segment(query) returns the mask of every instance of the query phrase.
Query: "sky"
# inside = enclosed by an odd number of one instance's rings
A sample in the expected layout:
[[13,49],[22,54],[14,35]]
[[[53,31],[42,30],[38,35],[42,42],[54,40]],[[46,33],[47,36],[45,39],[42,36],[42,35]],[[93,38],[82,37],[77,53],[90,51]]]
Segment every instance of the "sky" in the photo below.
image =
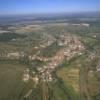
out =
[[30,14],[34,13],[32,14],[37,13],[54,13],[69,12],[91,12],[100,11],[100,0],[0,0],[0,15],[11,14]]

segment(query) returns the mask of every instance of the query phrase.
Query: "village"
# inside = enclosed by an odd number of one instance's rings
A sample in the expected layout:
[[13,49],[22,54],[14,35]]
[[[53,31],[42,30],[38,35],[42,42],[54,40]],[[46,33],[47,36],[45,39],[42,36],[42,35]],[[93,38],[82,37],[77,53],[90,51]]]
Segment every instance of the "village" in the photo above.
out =
[[31,71],[27,68],[24,72],[23,79],[24,82],[27,82],[30,78],[34,80],[33,81],[37,82],[35,83],[37,84],[39,80],[41,80],[45,82],[46,81],[50,81],[57,80],[52,76],[52,72],[54,72],[57,67],[62,63],[64,59],[69,60],[73,57],[77,55],[82,55],[82,54],[84,50],[85,49],[83,44],[82,44],[80,40],[82,38],[69,34],[65,35],[60,35],[58,40],[57,41],[58,45],[62,47],[63,45],[63,48],[56,52],[56,54],[52,57],[47,57],[39,56],[40,50],[39,48],[45,48],[51,45],[53,44],[51,43],[55,42],[50,40],[46,43],[42,44],[39,45],[41,46],[36,47],[35,45],[34,49],[37,49],[37,53],[33,55],[28,54],[30,55],[28,55],[24,52],[23,51],[19,52],[18,51],[5,53],[6,52],[0,53],[0,59],[7,59],[14,60],[12,59],[20,60],[20,59],[25,57],[26,55],[27,57],[27,58],[30,62],[34,63],[34,60],[37,60],[42,62],[46,62],[46,65],[41,66],[43,67],[36,66],[36,68],[37,72],[36,73],[33,69],[32,74],[34,74],[30,76],[29,72]]
[[[83,44],[82,44],[80,40],[82,39],[80,38],[70,34],[64,35],[66,34],[61,34],[63,35],[60,35],[58,40],[52,41],[53,40],[49,40],[47,43],[41,44],[39,44],[41,45],[33,48],[37,50],[37,53],[33,54],[34,55],[27,54],[24,52],[23,51],[19,52],[18,51],[5,53],[4,51],[4,53],[0,53],[0,59],[8,59],[15,60],[13,59],[19,60],[27,56],[27,59],[31,62],[29,63],[34,63],[35,60],[42,61],[40,62],[44,62],[47,64],[42,66],[43,67],[35,66],[35,67],[37,71],[32,70],[32,75],[30,75],[30,71],[28,67],[24,72],[23,76],[23,80],[24,82],[28,82],[29,79],[32,79],[37,85],[40,80],[46,82],[50,82],[54,80],[56,80],[56,79],[52,74],[55,70],[64,60],[65,58],[68,61],[69,60],[75,56],[78,55],[82,55],[82,54],[84,50],[85,49]],[[49,46],[51,45],[56,41],[57,41],[58,45],[63,48],[57,51],[53,57],[47,57],[39,56],[40,50],[39,48],[44,48],[44,49]]]

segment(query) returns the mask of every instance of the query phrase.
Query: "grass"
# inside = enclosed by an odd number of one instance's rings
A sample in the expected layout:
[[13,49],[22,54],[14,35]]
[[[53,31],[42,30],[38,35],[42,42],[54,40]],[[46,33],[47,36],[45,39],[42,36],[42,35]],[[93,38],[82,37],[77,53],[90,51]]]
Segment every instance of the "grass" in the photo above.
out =
[[71,100],[79,100],[79,96],[80,92],[79,87],[79,72],[81,65],[84,61],[83,59],[85,59],[85,56],[81,55],[83,56],[78,56],[71,59],[69,62],[65,61],[64,62],[57,71],[56,73],[59,78],[62,79],[64,86],[64,87],[68,93],[71,97]]
[[74,88],[77,93],[79,90],[79,69],[77,68],[78,69],[74,68],[68,69],[70,68],[66,69],[68,68],[65,68],[61,69],[61,70],[57,72],[58,77],[62,78],[62,79],[66,85],[69,84]]
[[30,84],[28,85],[22,81],[22,78],[24,70],[27,66],[17,63],[14,63],[16,64],[9,62],[11,63],[6,63],[8,62],[4,63],[2,63],[4,62],[0,63],[0,100],[19,100],[19,99],[23,93],[21,92],[25,92],[27,90],[26,87],[29,88],[30,86]]
[[88,88],[90,92],[91,96],[94,96],[100,93],[100,80],[96,77],[94,73],[89,73],[89,74],[88,78],[89,76],[88,81]]
[[78,100],[78,96],[73,89],[69,84],[66,85],[59,77],[58,80],[56,82],[52,82],[50,85],[52,86],[50,87],[52,91],[51,93],[52,95],[51,96],[51,100]]

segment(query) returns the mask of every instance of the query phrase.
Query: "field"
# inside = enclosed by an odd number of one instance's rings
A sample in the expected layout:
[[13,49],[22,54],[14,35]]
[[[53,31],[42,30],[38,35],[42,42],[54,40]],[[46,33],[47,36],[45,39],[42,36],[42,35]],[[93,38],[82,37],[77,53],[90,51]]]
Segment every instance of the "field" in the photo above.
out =
[[15,62],[9,61],[11,62],[5,61],[7,62],[0,61],[0,100],[18,100],[22,94],[22,91],[26,88],[26,84],[24,83],[22,79],[23,77],[23,72],[27,66],[24,65],[17,62]]
[[[24,24],[19,22],[16,26],[16,23],[13,27],[9,25],[5,27],[1,26],[2,29],[5,29],[6,32],[9,28],[9,32],[5,33],[0,33],[0,89],[0,100],[100,100],[100,20],[95,21],[90,18],[90,21],[88,17],[88,19],[81,20],[81,18],[76,19],[72,18],[73,19],[69,18],[70,19],[58,20],[58,18],[55,22],[53,19],[47,20],[49,19],[41,19],[38,21],[33,20],[34,24],[30,23],[24,25]],[[27,82],[22,80],[24,75],[28,75],[29,76],[29,80]],[[85,25],[82,23],[86,23]],[[86,26],[86,24],[88,25],[90,26]],[[28,72],[26,70],[27,68]]]

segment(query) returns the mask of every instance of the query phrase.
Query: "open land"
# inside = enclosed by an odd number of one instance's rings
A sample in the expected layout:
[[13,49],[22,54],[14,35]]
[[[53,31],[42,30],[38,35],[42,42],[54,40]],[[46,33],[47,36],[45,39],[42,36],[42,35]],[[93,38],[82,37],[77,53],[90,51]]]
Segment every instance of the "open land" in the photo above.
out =
[[52,18],[48,18],[42,17],[34,19],[26,19],[20,21],[19,16],[17,21],[12,21],[8,23],[4,22],[3,24],[0,24],[0,100],[100,100],[100,17],[93,16],[91,17],[84,17],[80,16],[76,17],[68,17],[68,18],[59,16],[62,18],[56,17]]

